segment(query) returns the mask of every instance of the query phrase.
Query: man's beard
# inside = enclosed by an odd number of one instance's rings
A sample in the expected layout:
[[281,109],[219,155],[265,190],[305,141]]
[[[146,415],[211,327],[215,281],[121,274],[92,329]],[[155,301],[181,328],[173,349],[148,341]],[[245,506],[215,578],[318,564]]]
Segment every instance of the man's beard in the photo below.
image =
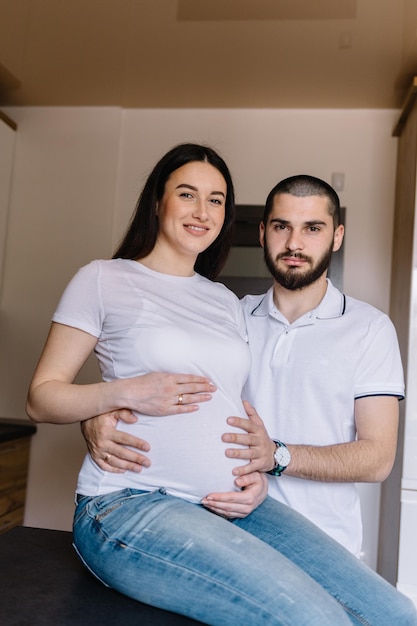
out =
[[[314,265],[311,258],[300,253],[295,253],[285,252],[278,255],[275,260],[270,255],[266,238],[264,244],[264,259],[267,266],[275,281],[283,287],[291,291],[301,289],[306,287],[317,281],[328,268],[332,257],[333,249],[333,241],[328,249]],[[285,269],[278,268],[278,261],[284,257],[292,257],[297,259],[301,259],[310,264],[308,270],[302,269],[298,266],[289,266]]]

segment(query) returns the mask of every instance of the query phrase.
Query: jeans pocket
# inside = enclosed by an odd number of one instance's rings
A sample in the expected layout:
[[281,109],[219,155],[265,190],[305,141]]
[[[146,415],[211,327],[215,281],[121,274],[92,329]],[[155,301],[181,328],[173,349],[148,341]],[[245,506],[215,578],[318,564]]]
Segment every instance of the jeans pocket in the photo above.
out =
[[78,511],[81,515],[84,513],[98,522],[104,519],[113,512],[123,507],[124,503],[128,501],[130,502],[134,499],[148,495],[151,492],[127,488],[119,491],[92,497],[82,498],[78,503],[75,516],[78,520]]

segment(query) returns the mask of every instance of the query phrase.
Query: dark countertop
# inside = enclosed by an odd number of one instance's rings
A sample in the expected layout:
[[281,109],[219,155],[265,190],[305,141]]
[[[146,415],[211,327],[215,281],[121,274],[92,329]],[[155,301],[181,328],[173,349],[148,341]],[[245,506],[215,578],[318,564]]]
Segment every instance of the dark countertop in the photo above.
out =
[[[4,626],[114,626],[118,624],[125,626],[198,626],[200,622],[174,613],[146,605],[122,595],[100,583],[82,564],[72,545],[72,536],[70,532],[24,527],[16,527],[0,536],[0,588],[1,592],[0,611],[0,623]],[[195,602],[196,598],[190,598],[190,602]],[[161,580],[161,594],[164,587]]]
[[29,436],[31,436],[36,433],[37,427],[28,420],[22,420],[10,418],[0,418],[0,444],[9,441]]

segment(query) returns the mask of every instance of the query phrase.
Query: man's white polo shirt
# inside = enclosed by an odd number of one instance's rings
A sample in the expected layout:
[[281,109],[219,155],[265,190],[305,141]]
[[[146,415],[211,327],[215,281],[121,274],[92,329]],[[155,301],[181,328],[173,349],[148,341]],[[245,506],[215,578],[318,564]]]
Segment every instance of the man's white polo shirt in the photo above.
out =
[[[372,395],[393,395],[402,398],[404,394],[404,378],[396,333],[392,323],[386,315],[368,304],[343,295],[328,280],[328,289],[319,306],[290,324],[274,305],[272,287],[266,294],[259,296],[246,296],[242,301],[247,326],[252,364],[243,397],[253,404],[264,422],[271,437],[289,444],[302,444],[322,446],[355,440],[354,402],[356,398]],[[280,477],[268,477],[270,483],[269,494],[302,513],[355,554],[359,554],[362,541],[362,527],[359,498],[355,483],[326,483],[290,477],[284,474]]]

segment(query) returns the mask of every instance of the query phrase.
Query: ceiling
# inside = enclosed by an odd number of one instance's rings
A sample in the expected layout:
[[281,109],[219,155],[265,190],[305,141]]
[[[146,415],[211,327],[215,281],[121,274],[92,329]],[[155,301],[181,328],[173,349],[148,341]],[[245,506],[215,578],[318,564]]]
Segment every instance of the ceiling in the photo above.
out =
[[126,108],[401,108],[411,78],[417,71],[417,0],[0,0],[0,105],[61,106],[118,106]]

